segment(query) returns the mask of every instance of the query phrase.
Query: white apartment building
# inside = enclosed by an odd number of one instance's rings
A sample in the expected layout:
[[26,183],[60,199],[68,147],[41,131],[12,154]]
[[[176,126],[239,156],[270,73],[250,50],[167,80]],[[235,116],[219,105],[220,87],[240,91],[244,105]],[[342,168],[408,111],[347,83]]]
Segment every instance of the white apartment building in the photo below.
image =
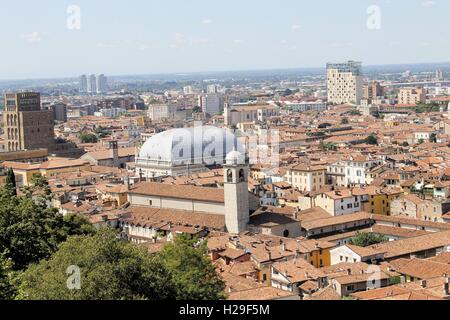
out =
[[183,93],[186,95],[191,95],[195,93],[195,91],[193,87],[191,86],[186,86],[184,87],[183,88]]
[[343,186],[347,187],[354,186],[363,186],[369,184],[367,178],[367,174],[370,169],[376,166],[382,165],[383,161],[380,159],[374,159],[369,157],[358,155],[345,160],[341,160],[331,164],[327,165],[327,174],[333,184],[337,186]]
[[107,92],[108,90],[107,83],[107,79],[105,75],[103,74],[101,74],[96,77],[96,91],[98,94],[102,94]]
[[345,63],[327,63],[327,90],[328,102],[336,104],[350,103],[359,105],[363,96],[363,79],[361,70],[362,66],[361,62],[349,61]]
[[95,75],[93,74],[91,74],[87,79],[87,92],[90,93],[94,93],[94,95],[97,91],[97,80]]
[[284,105],[289,111],[300,112],[315,111],[319,112],[327,110],[327,104],[324,102],[320,100],[312,102],[303,101],[301,102],[289,101],[285,102]]
[[178,108],[177,106],[164,104],[159,104],[155,105],[150,105],[149,108],[148,112],[148,116],[154,123],[162,122],[163,120],[174,119]]
[[79,92],[82,93],[87,93],[88,91],[88,83],[87,76],[85,75],[81,75],[79,78]]
[[430,139],[433,133],[437,135],[438,131],[434,129],[430,128],[423,128],[425,129],[420,129],[414,132],[414,142],[417,143],[422,142],[420,141],[427,142],[430,140]]
[[94,113],[95,116],[101,117],[105,117],[112,118],[117,117],[123,114],[124,113],[126,113],[126,110],[122,108],[104,108],[106,109],[101,109],[97,112]]
[[315,205],[320,207],[325,210],[329,213],[334,216],[340,216],[355,213],[362,211],[363,207],[363,202],[368,201],[368,194],[364,194],[363,192],[355,192],[349,189],[345,189],[341,190],[338,190],[321,193],[314,198]]

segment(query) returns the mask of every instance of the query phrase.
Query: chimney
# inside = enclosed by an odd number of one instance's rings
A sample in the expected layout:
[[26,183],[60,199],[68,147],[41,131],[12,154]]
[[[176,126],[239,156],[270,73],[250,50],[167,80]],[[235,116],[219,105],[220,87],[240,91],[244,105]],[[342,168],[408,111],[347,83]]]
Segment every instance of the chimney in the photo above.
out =
[[119,166],[119,158],[118,141],[116,140],[111,140],[113,141],[109,141],[109,147],[112,151],[113,167],[118,168]]
[[406,277],[404,276],[400,276],[400,283],[403,285],[407,284],[406,283]]
[[280,248],[282,252],[286,251],[286,245],[283,241],[280,246]]
[[427,286],[427,281],[426,280],[422,280],[421,279],[420,284],[422,288],[426,288]]
[[351,275],[352,273],[352,272],[351,268],[348,268],[347,271],[347,275]]

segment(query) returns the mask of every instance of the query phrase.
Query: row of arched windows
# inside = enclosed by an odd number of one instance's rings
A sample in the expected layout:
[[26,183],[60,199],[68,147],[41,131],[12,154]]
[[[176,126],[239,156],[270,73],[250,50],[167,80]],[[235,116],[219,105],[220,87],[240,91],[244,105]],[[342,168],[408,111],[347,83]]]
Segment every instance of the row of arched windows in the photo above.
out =
[[6,118],[7,122],[6,120],[8,126],[13,125],[17,125],[17,120],[18,122],[17,115],[7,115]]
[[19,136],[18,135],[18,129],[16,128],[8,128],[7,131],[8,140],[18,140]]
[[17,142],[8,142],[8,150],[11,151],[15,151],[19,150],[19,143]]

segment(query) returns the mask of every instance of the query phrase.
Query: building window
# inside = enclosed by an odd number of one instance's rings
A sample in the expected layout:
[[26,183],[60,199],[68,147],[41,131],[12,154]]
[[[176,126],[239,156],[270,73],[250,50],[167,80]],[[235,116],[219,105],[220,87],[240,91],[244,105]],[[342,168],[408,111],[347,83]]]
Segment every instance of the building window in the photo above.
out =
[[245,173],[244,169],[240,169],[239,174],[239,182],[244,182],[245,180]]
[[227,182],[231,183],[232,181],[233,183],[233,175],[232,170],[228,170],[227,173]]

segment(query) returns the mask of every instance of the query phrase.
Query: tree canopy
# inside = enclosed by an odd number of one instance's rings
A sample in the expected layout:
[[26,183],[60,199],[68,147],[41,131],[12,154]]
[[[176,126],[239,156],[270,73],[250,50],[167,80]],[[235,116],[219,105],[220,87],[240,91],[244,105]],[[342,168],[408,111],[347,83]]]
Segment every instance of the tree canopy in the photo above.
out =
[[360,233],[358,232],[356,236],[351,239],[350,238],[349,244],[352,245],[363,247],[367,247],[376,244],[383,243],[389,241],[389,240],[386,236],[378,234],[372,233],[365,233],[367,232]]
[[12,268],[15,270],[24,270],[29,264],[38,262],[42,259],[48,258],[52,253],[56,251],[59,244],[66,240],[69,235],[83,233],[85,232],[90,233],[94,230],[87,220],[80,218],[74,219],[70,217],[63,217],[54,209],[47,207],[44,195],[40,195],[35,198],[24,196],[14,196],[8,188],[0,188],[0,252],[6,252],[6,258],[12,259]]
[[[112,229],[100,229],[96,235],[71,236],[50,259],[31,266],[20,278],[19,298],[45,300],[49,299],[58,300],[136,300],[147,299],[151,300],[170,299],[176,297],[171,282],[171,274],[160,260],[148,254],[146,250],[134,244],[120,240]],[[79,281],[77,287],[77,274],[79,270]]]
[[200,243],[195,239],[191,239],[187,236],[181,235],[174,239],[174,242],[167,245],[157,255],[172,274],[172,281],[176,294],[176,299],[181,300],[217,300],[225,298],[224,290],[225,286],[224,282],[216,272],[214,267],[210,259],[206,254],[207,251],[205,242]]
[[94,143],[98,142],[98,139],[96,135],[92,133],[81,133],[79,137],[80,141],[83,143]]
[[367,144],[376,145],[378,144],[378,139],[375,134],[372,134],[368,136],[365,140],[365,141]]
[[6,188],[10,190],[10,191],[13,195],[17,195],[17,189],[15,176],[14,172],[12,168],[9,168],[7,171],[5,185]]
[[176,237],[173,243],[167,244],[161,252],[151,255],[142,247],[119,239],[115,231],[109,228],[105,228],[92,235],[81,235],[69,237],[51,257],[31,266],[17,278],[17,299],[52,300],[149,300],[176,299],[209,300],[225,298],[224,287],[224,282],[215,271],[214,267],[206,254],[206,244],[183,236]]

